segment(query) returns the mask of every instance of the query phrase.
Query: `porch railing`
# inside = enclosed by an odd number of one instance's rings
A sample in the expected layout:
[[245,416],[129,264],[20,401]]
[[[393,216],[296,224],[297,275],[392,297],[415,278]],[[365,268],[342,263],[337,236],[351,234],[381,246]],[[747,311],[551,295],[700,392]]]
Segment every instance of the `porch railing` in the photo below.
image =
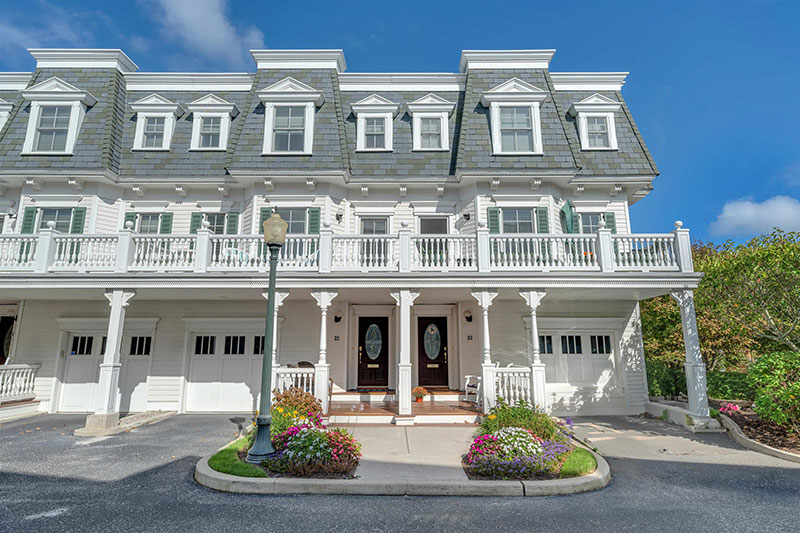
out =
[[14,364],[0,366],[0,403],[7,403],[15,401],[21,401],[30,400],[35,398],[34,390],[35,374],[40,364]]
[[276,369],[277,377],[275,387],[278,391],[284,391],[291,388],[298,388],[309,393],[314,394],[314,382],[315,368],[300,368],[280,367]]
[[505,368],[495,368],[495,394],[497,398],[503,398],[509,404],[513,405],[520,401],[525,401],[531,404],[533,403],[531,391],[531,369],[526,367],[505,367]]
[[[289,235],[280,253],[280,268],[291,271],[340,272],[435,272],[464,271],[481,273],[516,271],[644,272],[659,271],[693,272],[689,232],[677,225],[674,232],[662,234],[613,234],[603,227],[594,234],[490,234],[485,226],[470,234],[432,235],[413,235],[406,226],[395,234],[373,235],[333,234],[330,227],[324,227],[318,235]],[[98,272],[244,272],[269,270],[268,250],[260,235],[214,235],[205,227],[190,235],[142,235],[127,228],[114,235],[64,235],[49,227],[34,235],[0,234],[0,272],[22,271],[41,274],[57,271]]]

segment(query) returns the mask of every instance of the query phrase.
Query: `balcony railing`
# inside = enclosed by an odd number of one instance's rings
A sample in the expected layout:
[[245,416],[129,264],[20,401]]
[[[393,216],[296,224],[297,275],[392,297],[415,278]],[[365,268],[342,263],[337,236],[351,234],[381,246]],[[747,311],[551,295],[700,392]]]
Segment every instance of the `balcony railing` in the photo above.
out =
[[[340,272],[509,272],[577,271],[582,272],[693,272],[689,232],[676,224],[675,232],[663,234],[613,234],[603,227],[594,234],[492,234],[483,226],[472,234],[440,235],[413,235],[405,227],[395,234],[379,235],[334,234],[329,227],[322,228],[319,235],[289,235],[280,253],[280,268],[287,271]],[[263,272],[269,269],[269,252],[260,235],[215,235],[203,228],[192,235],[143,235],[126,228],[115,235],[64,235],[49,227],[36,235],[0,235],[0,272],[29,272],[41,274],[52,272],[196,272]]]
[[0,365],[0,403],[5,403],[30,400],[35,397],[34,390],[35,373],[39,367],[39,363],[35,364],[24,364]]

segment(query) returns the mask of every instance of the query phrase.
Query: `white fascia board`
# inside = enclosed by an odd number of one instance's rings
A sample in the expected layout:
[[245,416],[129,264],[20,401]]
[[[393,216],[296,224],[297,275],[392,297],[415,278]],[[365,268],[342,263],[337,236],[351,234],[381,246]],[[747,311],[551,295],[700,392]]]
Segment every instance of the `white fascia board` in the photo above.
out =
[[126,87],[128,91],[242,91],[249,91],[252,87],[253,75],[248,73],[125,73]]
[[334,69],[338,72],[344,72],[347,67],[342,49],[310,49],[308,50],[249,50],[256,64],[258,69],[279,69],[279,70],[296,68],[305,69]]
[[6,73],[0,73],[0,90],[22,90],[26,88],[32,77],[32,73],[16,72],[10,72]]
[[86,106],[90,107],[97,103],[97,99],[93,95],[86,91],[81,90],[66,82],[56,77],[52,77],[25,90],[21,92],[24,99],[31,101],[80,101]]
[[351,92],[459,92],[464,91],[466,78],[465,74],[445,73],[355,73],[351,74],[341,73],[339,77],[340,91]]
[[465,72],[470,69],[548,69],[550,62],[555,52],[555,48],[546,50],[463,50],[459,64],[459,72]]
[[564,73],[551,73],[551,77],[556,91],[620,91],[626,80],[628,72],[566,72]]
[[37,69],[48,68],[55,68],[116,69],[123,73],[138,71],[138,67],[121,49],[48,49],[32,48],[27,51],[33,56],[37,63]]

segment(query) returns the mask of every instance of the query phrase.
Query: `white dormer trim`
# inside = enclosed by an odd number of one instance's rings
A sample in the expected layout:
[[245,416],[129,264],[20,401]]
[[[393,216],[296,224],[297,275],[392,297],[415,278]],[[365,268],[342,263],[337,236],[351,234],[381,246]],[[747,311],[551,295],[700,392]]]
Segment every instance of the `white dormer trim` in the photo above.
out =
[[[351,110],[356,116],[357,134],[356,151],[375,152],[384,152],[393,150],[393,119],[399,109],[399,104],[393,102],[377,94],[373,94],[355,103],[351,104]],[[384,121],[384,147],[380,148],[368,148],[366,141],[366,120],[371,118],[382,118]]]
[[249,50],[259,69],[290,69],[294,68],[305,69],[334,69],[338,72],[344,72],[347,67],[344,56],[343,51],[339,49],[279,50]]
[[[616,132],[615,117],[615,113],[621,109],[621,103],[603,95],[596,93],[578,102],[571,105],[568,111],[568,115],[576,118],[577,127],[581,143],[581,149],[585,151],[609,151],[618,150],[618,144]],[[608,130],[608,147],[592,147],[589,145],[588,124],[588,117],[601,117],[605,119]]]
[[554,48],[544,50],[463,50],[459,64],[460,72],[477,69],[547,69],[555,52]]
[[[323,93],[291,77],[288,77],[261,90],[257,93],[265,109],[265,127],[262,154],[267,155],[311,155],[313,148],[315,109],[324,103]],[[302,151],[274,151],[273,139],[275,124],[275,107],[302,106],[304,110],[304,139]]]
[[560,73],[551,73],[551,77],[555,91],[620,91],[625,83],[628,73],[626,72],[564,72]]
[[[449,151],[449,117],[454,110],[455,104],[437,95],[430,93],[406,105],[408,112],[412,117],[412,129],[413,137],[412,150],[417,151]],[[439,119],[441,146],[438,148],[422,148],[421,125],[423,118],[430,118]]]
[[[21,92],[23,98],[31,102],[28,125],[25,140],[23,144],[22,155],[72,155],[77,137],[87,109],[97,103],[97,99],[87,91],[81,90],[70,84],[56,77],[52,77]],[[41,152],[36,150],[37,127],[39,123],[42,108],[48,106],[70,106],[70,116],[64,151],[53,151]]]
[[9,117],[10,113],[13,108],[13,104],[9,103],[2,99],[0,99],[0,129],[1,131],[6,122]]
[[36,69],[51,68],[83,68],[116,69],[124,73],[135,72],[139,67],[120,49],[27,49],[37,62]]
[[[484,91],[481,96],[481,104],[490,109],[490,124],[493,155],[541,155],[543,151],[540,114],[540,106],[547,96],[548,92],[517,78],[513,78],[487,91]],[[514,151],[502,151],[501,132],[501,123],[500,116],[502,107],[524,107],[530,107],[530,111],[532,130],[532,141],[533,150],[524,152]]]
[[[138,151],[170,151],[171,141],[175,128],[176,120],[185,113],[183,107],[157,94],[151,94],[131,104],[131,108],[137,115],[137,119],[133,150]],[[164,130],[162,142],[162,146],[158,147],[144,147],[144,134],[146,119],[150,117],[164,117]]]
[[[227,148],[227,142],[229,135],[231,119],[239,114],[239,110],[237,106],[213,94],[209,94],[186,105],[187,110],[192,114],[193,122],[190,151],[225,151]],[[215,147],[202,147],[200,144],[202,122],[204,118],[220,118],[219,146]]]

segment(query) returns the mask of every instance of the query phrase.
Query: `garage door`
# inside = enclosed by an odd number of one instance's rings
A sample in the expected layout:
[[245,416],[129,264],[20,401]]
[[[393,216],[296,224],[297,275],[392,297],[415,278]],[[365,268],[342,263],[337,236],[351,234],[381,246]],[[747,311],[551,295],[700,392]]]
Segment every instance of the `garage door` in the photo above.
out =
[[190,348],[191,353],[186,402],[186,410],[193,412],[256,412],[258,403],[262,362],[263,335],[238,333],[234,334],[195,334],[192,338]]
[[141,412],[147,410],[148,384],[148,378],[153,350],[153,337],[149,335],[135,335],[128,337],[124,337],[121,350],[123,355],[120,382],[120,412]]
[[99,365],[102,355],[102,345],[103,335],[99,332],[95,334],[86,332],[70,334],[65,351],[66,364],[64,372],[64,377],[61,387],[61,393],[59,411],[64,412],[91,412],[95,410],[97,384],[99,373]]

